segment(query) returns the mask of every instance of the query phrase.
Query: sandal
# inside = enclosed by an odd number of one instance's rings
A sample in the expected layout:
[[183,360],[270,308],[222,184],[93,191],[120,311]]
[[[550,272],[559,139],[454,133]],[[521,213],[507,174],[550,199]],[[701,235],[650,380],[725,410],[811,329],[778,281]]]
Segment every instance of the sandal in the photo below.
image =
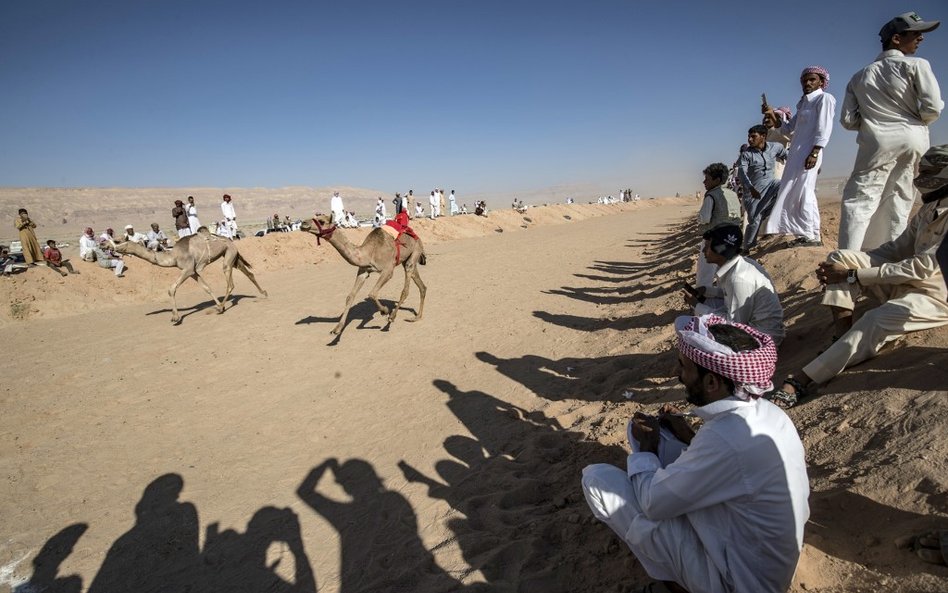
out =
[[789,392],[782,387],[774,390],[762,396],[783,408],[789,408],[795,406],[800,399],[804,398],[807,394],[802,384],[791,375],[784,380],[783,384],[791,386],[795,391]]
[[924,533],[913,538],[911,547],[918,557],[928,563],[945,565],[948,564],[948,530],[941,530]]

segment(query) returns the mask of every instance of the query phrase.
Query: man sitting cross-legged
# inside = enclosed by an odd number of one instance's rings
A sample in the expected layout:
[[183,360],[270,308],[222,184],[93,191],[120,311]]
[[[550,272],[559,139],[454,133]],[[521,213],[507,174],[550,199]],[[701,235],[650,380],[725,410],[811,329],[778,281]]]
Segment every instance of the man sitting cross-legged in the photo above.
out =
[[628,429],[632,453],[628,458],[626,471],[603,463],[585,467],[581,484],[592,512],[624,540],[650,576],[663,582],[649,584],[643,592],[730,593],[734,592],[783,593],[788,590],[802,547],[804,526],[808,518],[808,484],[803,446],[791,420],[781,409],[758,396],[769,389],[778,353],[770,337],[747,326],[729,324],[718,316],[680,317],[676,322],[680,382],[684,384],[695,415],[705,423],[694,433],[673,406],[664,406],[659,417],[636,414]]
[[[779,345],[785,335],[782,307],[772,281],[762,266],[754,260],[740,256],[742,237],[740,227],[733,225],[722,225],[704,233],[704,256],[706,261],[716,267],[713,286],[709,288],[698,288],[698,294],[684,293],[686,303],[695,309],[695,314],[714,313],[720,315],[730,322],[746,324],[769,335]],[[715,311],[705,305],[709,298],[714,302],[723,300],[723,305]]]
[[[767,397],[791,407],[817,384],[825,383],[847,368],[877,355],[884,345],[909,332],[932,328],[948,324],[948,307],[945,284],[935,255],[948,229],[948,144],[930,148],[922,158],[915,185],[922,194],[923,205],[899,237],[870,251],[838,250],[831,253],[817,271],[818,278],[826,287],[822,303],[829,306],[834,318],[836,336],[832,345],[799,372],[787,378],[782,388]],[[864,291],[872,294],[883,304],[868,311],[853,323],[854,302]]]

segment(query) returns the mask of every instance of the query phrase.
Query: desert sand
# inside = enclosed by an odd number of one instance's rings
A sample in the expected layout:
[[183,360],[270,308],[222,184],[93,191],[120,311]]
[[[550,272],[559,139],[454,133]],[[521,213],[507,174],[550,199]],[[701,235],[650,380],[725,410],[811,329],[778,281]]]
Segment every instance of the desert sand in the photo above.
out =
[[[412,224],[427,246],[428,264],[420,270],[429,291],[423,320],[409,323],[418,297],[414,286],[401,316],[388,330],[370,302],[357,303],[340,338],[329,335],[356,273],[332,248],[303,233],[275,234],[239,242],[270,298],[264,299],[236,272],[236,301],[220,316],[193,281],[177,292],[184,321],[173,327],[166,291],[177,272],[132,259],[125,279],[85,262],[67,279],[40,268],[0,281],[0,341],[4,349],[0,454],[0,588],[113,591],[420,591],[622,592],[648,580],[639,565],[609,529],[593,520],[579,489],[580,470],[590,462],[624,463],[624,424],[636,410],[654,411],[663,402],[683,403],[684,391],[677,382],[671,323],[684,310],[678,283],[690,274],[697,241],[690,221],[698,205],[693,197],[614,205],[561,205],[530,209],[524,217],[509,210]],[[829,383],[816,398],[789,411],[806,445],[812,493],[803,553],[792,592],[948,591],[948,569],[924,563],[893,543],[908,534],[948,524],[948,416],[946,406],[948,328],[913,334]],[[819,289],[812,271],[832,247],[838,208],[824,209],[825,248],[788,250],[766,245],[759,258],[774,278],[786,309],[789,334],[781,348],[778,376],[801,366],[829,342],[829,314],[818,307]],[[403,279],[398,273],[381,294],[389,303],[398,295]],[[213,264],[207,278],[219,295],[224,287],[220,269]],[[355,241],[366,230],[344,230]]]

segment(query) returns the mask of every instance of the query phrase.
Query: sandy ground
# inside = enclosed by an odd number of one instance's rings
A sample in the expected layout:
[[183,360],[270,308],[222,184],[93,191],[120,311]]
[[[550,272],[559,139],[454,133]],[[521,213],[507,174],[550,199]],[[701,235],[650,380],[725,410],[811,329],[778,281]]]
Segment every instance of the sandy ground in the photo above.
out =
[[[586,463],[624,461],[624,424],[632,413],[684,398],[675,378],[670,323],[683,308],[677,281],[689,274],[696,241],[685,220],[698,208],[693,198],[611,206],[557,206],[529,210],[526,219],[510,211],[416,223],[430,258],[421,272],[429,290],[423,321],[408,324],[419,298],[414,288],[400,317],[387,332],[370,303],[358,303],[340,340],[329,335],[355,274],[331,247],[301,233],[276,234],[239,243],[270,296],[264,300],[238,272],[235,304],[219,316],[194,282],[178,291],[183,323],[172,327],[166,290],[176,273],[133,259],[123,280],[91,264],[79,263],[80,275],[61,278],[41,268],[0,282],[0,340],[4,347],[0,444],[0,589],[76,591],[419,591],[627,591],[647,578],[621,542],[591,517],[579,489],[579,472]],[[948,329],[910,335],[881,356],[831,381],[816,399],[790,411],[807,448],[812,494],[806,544],[792,591],[948,591],[948,569],[922,563],[892,542],[927,527],[948,527],[948,417],[946,403]],[[829,315],[817,306],[818,290],[811,272],[829,249],[764,250],[760,259],[773,272],[791,327],[782,349],[779,375],[802,365],[829,340]],[[381,294],[391,302],[403,280],[397,275]],[[208,280],[218,293],[224,282],[215,264]],[[835,229],[835,211],[828,209],[824,225]],[[366,231],[344,231],[356,241]]]

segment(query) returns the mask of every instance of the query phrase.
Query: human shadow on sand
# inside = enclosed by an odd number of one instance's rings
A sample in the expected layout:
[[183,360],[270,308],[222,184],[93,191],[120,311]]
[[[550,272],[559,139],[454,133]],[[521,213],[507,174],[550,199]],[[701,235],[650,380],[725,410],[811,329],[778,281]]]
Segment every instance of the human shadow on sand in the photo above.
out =
[[82,578],[78,575],[63,576],[59,575],[60,566],[72,552],[79,539],[89,527],[84,523],[79,523],[68,526],[49,538],[33,560],[33,573],[29,580],[13,589],[13,593],[82,593]]
[[810,518],[806,526],[804,541],[830,556],[848,561],[891,576],[908,576],[920,572],[943,576],[945,568],[924,562],[907,549],[892,553],[893,541],[947,525],[942,518],[930,515],[924,515],[904,510],[878,502],[850,490],[839,489],[834,491],[815,492],[810,495]]
[[675,354],[670,351],[662,353],[637,353],[597,358],[569,357],[555,360],[535,355],[528,355],[507,359],[498,357],[488,352],[481,351],[474,353],[478,360],[494,366],[498,372],[521,384],[539,397],[549,400],[621,401],[624,389],[637,385],[663,383],[675,374]]
[[[310,564],[302,545],[299,522],[291,509],[260,508],[250,520],[244,534],[231,530],[219,531],[217,524],[208,526],[203,551],[199,546],[199,526],[197,509],[193,504],[179,500],[184,483],[180,475],[171,473],[158,477],[147,486],[135,508],[135,524],[114,542],[88,588],[88,593],[168,593],[197,591],[212,593],[257,593],[262,592],[315,593],[316,585]],[[49,539],[34,561],[34,574],[27,583],[50,588],[22,589],[22,593],[41,591],[81,591],[82,583],[79,577],[56,577],[58,568],[86,528],[83,523],[66,528]],[[284,545],[286,551],[277,562],[268,563],[268,550],[273,543]]]
[[436,476],[428,476],[406,460],[398,464],[407,480],[427,487],[429,497],[442,499],[457,512],[447,522],[467,566],[479,572],[485,580],[483,591],[540,591],[550,593],[615,589],[615,582],[644,578],[644,571],[630,560],[631,555],[620,551],[615,537],[607,527],[592,524],[580,487],[581,470],[586,464],[602,462],[622,465],[626,453],[621,447],[607,446],[564,428],[559,421],[540,412],[531,412],[480,391],[462,391],[449,381],[437,380],[433,384],[447,396],[446,404],[472,436],[452,435],[443,442],[448,457],[435,463]]
[[[341,542],[340,591],[344,593],[422,592],[433,593],[456,591],[463,588],[462,584],[438,566],[431,552],[425,548],[418,532],[418,522],[410,503],[398,492],[387,489],[371,464],[361,459],[351,459],[341,462],[334,458],[329,458],[311,470],[296,491],[299,498],[336,529]],[[336,500],[320,492],[320,481],[329,474],[349,497],[348,501]]]

